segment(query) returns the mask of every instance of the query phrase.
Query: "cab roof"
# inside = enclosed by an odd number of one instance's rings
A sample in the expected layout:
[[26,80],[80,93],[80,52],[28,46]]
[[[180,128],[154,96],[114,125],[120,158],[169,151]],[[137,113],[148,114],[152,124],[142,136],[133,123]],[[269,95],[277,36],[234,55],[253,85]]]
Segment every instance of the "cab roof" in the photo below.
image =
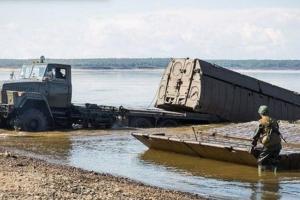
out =
[[71,65],[64,64],[54,63],[45,63],[47,62],[43,63],[37,62],[39,63],[33,63],[33,65],[38,65],[36,64],[42,65],[43,64],[49,66],[55,66],[67,68],[71,68]]

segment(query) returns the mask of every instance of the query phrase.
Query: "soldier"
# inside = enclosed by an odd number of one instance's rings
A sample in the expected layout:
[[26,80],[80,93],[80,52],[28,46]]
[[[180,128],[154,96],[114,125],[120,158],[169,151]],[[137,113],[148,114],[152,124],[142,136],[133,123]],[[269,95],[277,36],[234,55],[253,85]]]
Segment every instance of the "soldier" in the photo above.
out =
[[59,68],[55,68],[55,78],[61,79],[65,79],[65,77],[61,71],[61,69]]
[[[261,118],[259,121],[259,126],[256,130],[253,138],[252,145],[252,153],[254,149],[259,151],[260,152],[257,158],[258,166],[258,171],[259,177],[261,174],[262,166],[272,166],[274,171],[275,176],[276,174],[277,166],[279,159],[279,154],[282,147],[281,144],[281,136],[279,130],[279,126],[276,120],[272,119],[269,115],[268,107],[264,105],[263,105],[259,107],[258,113],[259,113]],[[259,140],[260,142],[263,146],[262,148],[257,148],[257,143]]]

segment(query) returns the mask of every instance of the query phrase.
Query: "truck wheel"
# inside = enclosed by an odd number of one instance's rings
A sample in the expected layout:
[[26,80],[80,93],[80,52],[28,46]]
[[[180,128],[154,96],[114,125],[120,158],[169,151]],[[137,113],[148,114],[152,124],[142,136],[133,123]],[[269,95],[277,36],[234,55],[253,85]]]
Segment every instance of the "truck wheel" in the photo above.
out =
[[161,120],[163,121],[159,122],[158,126],[159,124],[159,127],[173,127],[178,126],[178,124],[175,120],[167,119],[165,120]]
[[48,126],[47,119],[45,115],[40,111],[36,109],[31,109],[24,111],[19,117],[19,122],[21,130],[28,131],[43,131],[47,130]]
[[145,128],[149,128],[154,126],[151,121],[150,119],[144,118],[133,118],[130,122],[130,126],[132,127]]
[[6,122],[4,121],[5,120],[0,118],[0,128],[6,127],[5,126]]

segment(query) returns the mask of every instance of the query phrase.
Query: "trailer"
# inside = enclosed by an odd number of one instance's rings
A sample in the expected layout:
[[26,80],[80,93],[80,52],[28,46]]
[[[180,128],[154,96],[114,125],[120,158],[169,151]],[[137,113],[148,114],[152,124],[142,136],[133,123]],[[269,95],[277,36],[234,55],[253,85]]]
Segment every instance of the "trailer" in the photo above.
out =
[[162,109],[173,111],[199,112],[217,115],[222,119],[226,121],[230,121],[239,122],[257,120],[258,116],[257,112],[259,105],[267,105],[270,111],[270,115],[277,119],[286,120],[296,120],[300,119],[300,94],[256,79],[207,62],[199,59],[187,59],[172,59],[168,65],[162,77],[155,106]]
[[211,114],[200,113],[186,112],[176,112],[168,111],[160,109],[143,109],[121,108],[122,112],[123,120],[123,125],[131,127],[147,128],[154,127],[170,127],[182,125],[195,124],[203,124],[220,122],[220,118],[215,115]]

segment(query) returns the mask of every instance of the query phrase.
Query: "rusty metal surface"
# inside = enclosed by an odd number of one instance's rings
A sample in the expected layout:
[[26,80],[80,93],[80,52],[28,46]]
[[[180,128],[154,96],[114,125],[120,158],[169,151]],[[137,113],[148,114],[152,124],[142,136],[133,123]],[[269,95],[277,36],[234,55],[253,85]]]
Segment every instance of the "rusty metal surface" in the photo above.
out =
[[[251,137],[257,124],[256,122],[248,122],[250,123],[234,124],[230,124],[226,126],[206,130],[197,132],[195,128],[195,135],[191,134],[185,134],[180,136],[169,136],[161,134],[158,135],[152,134],[133,133],[132,135],[144,144],[150,148],[155,149],[174,152],[184,154],[206,158],[236,163],[253,166],[257,165],[255,157],[248,152],[251,146]],[[300,124],[293,124],[286,122],[281,122],[281,130],[287,140],[287,144],[283,143],[283,148],[280,154],[281,157],[279,167],[286,170],[300,169]]]
[[239,122],[256,120],[258,116],[257,110],[260,105],[268,105],[270,108],[270,114],[278,119],[287,120],[295,120],[300,119],[300,95],[292,91],[287,90],[239,73],[226,69],[198,59],[173,59],[169,64],[162,78],[160,85],[156,103],[156,107],[172,110],[190,111],[216,114],[225,120]]
[[133,136],[139,140],[144,144],[150,148],[155,149],[174,152],[184,154],[219,160],[249,165],[256,166],[256,160],[254,156],[248,153],[247,148],[238,144],[231,143],[220,143],[216,141],[212,142],[208,141],[200,141],[182,140],[175,138],[164,136],[159,136],[143,134],[134,133]]

